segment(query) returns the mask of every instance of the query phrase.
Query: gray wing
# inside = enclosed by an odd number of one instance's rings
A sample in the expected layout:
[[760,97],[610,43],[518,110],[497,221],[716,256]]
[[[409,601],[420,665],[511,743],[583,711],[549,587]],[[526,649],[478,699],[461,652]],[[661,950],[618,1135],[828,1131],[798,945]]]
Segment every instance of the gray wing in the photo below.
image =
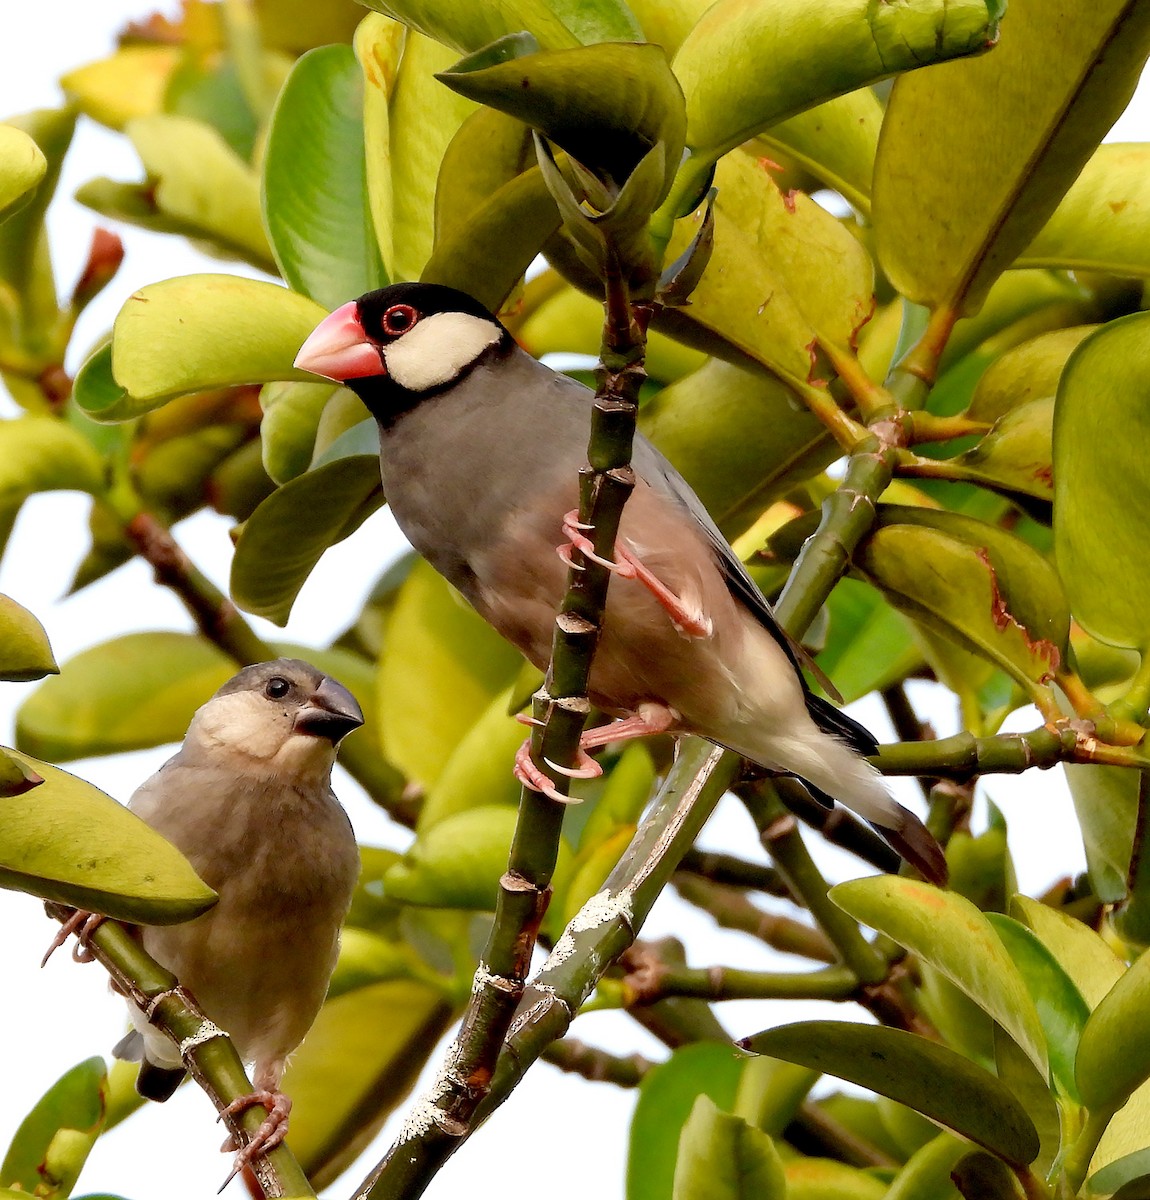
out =
[[717,561],[729,589],[741,600],[784,650],[797,670],[808,657],[778,623],[771,607],[691,487],[673,465],[645,438],[637,435],[633,451],[633,462],[638,472],[650,483],[675,499],[706,532],[715,552]]

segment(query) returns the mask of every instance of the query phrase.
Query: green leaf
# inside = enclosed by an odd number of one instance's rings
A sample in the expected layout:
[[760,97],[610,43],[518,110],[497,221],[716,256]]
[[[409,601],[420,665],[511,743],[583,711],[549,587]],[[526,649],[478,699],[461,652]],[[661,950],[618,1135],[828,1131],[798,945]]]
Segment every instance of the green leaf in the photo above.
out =
[[888,1191],[887,1184],[874,1176],[831,1159],[810,1158],[803,1156],[788,1161],[785,1166],[787,1200],[884,1200]]
[[967,414],[973,420],[994,422],[1010,412],[1031,402],[1052,397],[1056,394],[1061,375],[1071,353],[1097,326],[1078,325],[1045,333],[1023,342],[1009,350],[989,365],[977,382]]
[[283,277],[291,287],[330,309],[386,283],[366,200],[363,109],[363,79],[350,46],[325,46],[309,52],[297,61],[278,98],[268,134],[262,182],[263,213],[272,248]]
[[50,417],[26,416],[0,422],[0,551],[6,543],[21,505],[30,495],[44,491],[73,490],[98,494],[104,488],[104,469],[99,457],[81,433],[61,421]]
[[[368,0],[368,7],[463,53],[475,51],[509,34],[527,30],[543,48],[556,49],[575,46],[578,41],[556,13],[553,5],[542,0],[494,0],[478,5],[469,0]],[[595,8],[601,7],[601,0],[595,0]]]
[[872,588],[860,580],[845,577],[838,582],[827,603],[829,630],[822,649],[817,656],[818,665],[833,681],[846,703],[900,681],[923,664],[923,655],[906,620]]
[[998,1077],[1023,1105],[1034,1124],[1041,1143],[1041,1150],[1032,1167],[1034,1171],[1047,1176],[1062,1146],[1062,1112],[1048,1075],[1040,1073],[1013,1040],[996,1025],[993,1030],[994,1068]]
[[916,303],[967,313],[978,311],[991,284],[1038,233],[1131,96],[1150,47],[1150,11],[1124,0],[1083,5],[1074,0],[1011,0],[1001,43],[988,55],[949,66],[945,71],[914,72],[897,80],[888,103],[876,165],[872,213],[879,261],[896,289]]
[[1143,598],[1150,585],[1150,556],[1146,552],[1142,515],[1150,502],[1150,482],[1143,467],[1150,448],[1150,313],[1137,313],[1105,325],[1081,343],[1068,362],[1059,388],[1054,427],[1055,506],[1054,511],[1055,551],[1075,617],[1095,638],[1113,644],[1150,650],[1150,620]]
[[1090,1014],[1090,1010],[1080,992],[1052,954],[1029,928],[1012,918],[991,912],[987,918],[1015,964],[1028,988],[1044,1031],[1053,1077],[1064,1093],[1077,1102],[1079,1098],[1074,1076],[1074,1061],[1082,1031]]
[[605,43],[571,49],[522,54],[508,61],[492,63],[488,52],[463,60],[436,77],[458,92],[524,121],[589,169],[603,171],[620,187],[652,148],[662,145],[660,200],[665,193],[680,163],[684,133],[683,97],[661,47],[650,44]]
[[1039,1139],[1029,1118],[1012,1094],[992,1074],[940,1044],[897,1029],[833,1021],[811,1021],[777,1027],[746,1039],[747,1048],[834,1075],[899,1101],[1012,1163],[1031,1163],[1039,1151]]
[[421,275],[422,281],[445,284],[472,295],[492,311],[498,311],[544,244],[560,225],[559,212],[538,168],[533,168],[499,188],[455,236],[437,244]]
[[[1109,1163],[1103,1168],[1094,1172],[1087,1181],[1087,1191],[1093,1195],[1115,1196],[1115,1200],[1134,1200],[1138,1197],[1147,1195],[1150,1187],[1146,1180],[1150,1175],[1150,1148],[1144,1148]],[[1142,1190],[1125,1193],[1120,1191],[1123,1186],[1142,1180]]]
[[921,882],[891,875],[853,880],[834,887],[830,894],[835,903],[856,919],[893,938],[931,964],[969,996],[1013,1038],[1042,1073],[1047,1070],[1046,1041],[1036,1008],[1023,978],[984,914],[966,899]]
[[402,979],[418,979],[431,975],[412,947],[403,942],[389,939],[364,929],[345,925],[340,936],[339,956],[330,981],[326,999],[329,1001],[343,994],[378,983]]
[[104,1125],[107,1077],[104,1059],[94,1056],[67,1071],[41,1098],[20,1124],[0,1168],[0,1185],[13,1188],[18,1195],[32,1195],[47,1200],[67,1197],[71,1192],[87,1157]]
[[136,923],[167,924],[188,920],[209,908],[216,897],[174,847],[121,805],[87,782],[39,760],[9,750],[12,757],[44,777],[45,782],[23,796],[0,798],[0,886]]
[[518,652],[494,632],[426,562],[419,561],[404,582],[389,618],[379,669],[379,690],[382,738],[388,758],[412,778],[429,787],[439,778],[462,736],[479,720],[494,698],[514,680],[522,661]]
[[0,221],[5,220],[30,201],[36,187],[44,177],[47,170],[47,161],[34,140],[21,130],[6,124],[0,124]]
[[[695,25],[675,55],[674,66],[687,99],[688,143],[694,155],[712,161],[759,131],[831,97],[854,90],[898,72],[982,50],[994,41],[997,25],[983,0],[905,5],[871,5],[855,0],[832,0],[814,8],[797,4],[749,4],[742,0],[718,0]],[[769,72],[760,68],[765,61],[772,63]]]
[[997,421],[989,432],[971,449],[945,462],[952,479],[981,484],[1025,505],[1026,497],[1042,502],[1041,511],[1054,500],[1052,434],[1054,415],[1054,398],[1048,397],[1014,407]]
[[160,113],[131,120],[125,128],[143,163],[147,178],[143,184],[120,184],[100,178],[82,186],[76,198],[106,215],[133,221],[133,202],[139,208],[140,224],[149,227],[148,215],[158,218],[158,228],[209,240],[224,252],[267,270],[274,270],[274,263],[261,220],[258,179],[252,170],[210,125],[187,117]]
[[839,192],[856,209],[864,215],[869,214],[873,171],[883,113],[882,107],[872,88],[862,88],[825,102],[765,129],[758,136],[758,142],[769,148],[777,148],[797,165],[811,172],[826,186]]
[[[390,228],[379,236],[381,246],[390,246],[390,256],[384,255],[391,279],[419,279],[434,247],[436,189],[442,161],[454,136],[474,109],[474,104],[442,84],[439,73],[450,66],[455,55],[444,47],[412,30],[408,32],[389,99],[387,163],[378,168],[390,171]],[[369,155],[375,153],[370,112],[365,127]]]
[[[489,912],[494,910],[498,894],[498,881],[507,868],[508,856],[517,823],[517,811],[507,806],[483,806],[466,810],[446,817],[421,833],[401,861],[390,868],[384,875],[384,889],[389,897],[411,904],[442,908],[460,908]],[[561,847],[560,858],[568,857]]]
[[1080,826],[1092,886],[1095,893],[1104,903],[1115,904],[1125,899],[1138,822],[1139,772],[1117,767],[1092,764],[1066,764],[1064,770]]
[[1150,275],[1150,144],[1117,144],[1100,145],[1061,201],[1054,214],[1018,259],[1016,264],[1111,273],[1121,277]]
[[1150,1077],[1150,1029],[1147,1024],[1150,1013],[1150,954],[1143,953],[1098,1003],[1082,1030],[1075,1067],[1077,1082],[1082,1101],[1092,1110],[1102,1111],[1122,1105],[1137,1087]]
[[954,1168],[951,1175],[958,1190],[967,1200],[984,1200],[989,1197],[999,1200],[1026,1200],[1018,1180],[1007,1165],[1000,1160],[986,1153],[975,1152],[966,1155]]
[[46,163],[46,169],[36,190],[0,227],[0,277],[20,296],[24,328],[18,335],[21,341],[46,334],[59,318],[55,286],[44,218],[57,187],[61,170],[75,130],[76,113],[70,106],[58,109],[42,109],[6,119],[5,126],[15,128],[34,140]]
[[[497,693],[471,727],[461,734],[453,745],[445,743],[439,750],[447,755],[420,808],[417,829],[421,834],[440,821],[456,813],[482,806],[503,805],[514,807],[518,805],[521,789],[512,772],[515,753],[527,735],[525,728],[508,713],[508,690]],[[469,659],[464,657],[462,667],[454,661],[441,661],[439,665],[443,684],[449,685],[452,674],[461,677],[460,685],[466,692],[475,686],[466,676]],[[399,700],[398,678],[388,676],[385,695],[395,703]],[[385,723],[390,729],[400,723],[399,714],[391,714]],[[426,722],[434,719],[429,712],[421,714]],[[399,676],[409,668],[396,666]],[[433,597],[427,606],[430,610],[437,602]],[[486,647],[497,656],[499,647]],[[440,622],[440,634],[446,632],[445,624]]]
[[1092,1010],[1125,972],[1125,965],[1099,934],[1081,922],[1054,908],[1022,895],[1016,895],[1011,902],[1012,913],[1032,929],[1057,960]]
[[261,390],[260,399],[263,415],[260,428],[263,462],[269,476],[277,483],[282,484],[304,473],[312,460],[318,430],[326,406],[337,390],[336,385],[329,383],[307,383],[292,381],[279,381],[266,384]]
[[794,392],[782,382],[766,374],[751,371],[711,358],[701,368],[667,387],[642,408],[640,426],[645,435],[676,465],[729,538],[744,532],[773,501],[832,461],[840,453],[818,419],[798,407]]
[[7,596],[0,595],[0,679],[23,682],[39,679],[48,674],[55,674],[59,670],[43,627],[32,613]]
[[699,1095],[705,1095],[722,1109],[733,1108],[745,1059],[729,1045],[701,1042],[676,1048],[667,1060],[649,1071],[641,1083],[630,1132],[625,1200],[671,1200],[677,1148],[681,1132]]
[[349,536],[383,503],[377,452],[336,458],[288,482],[260,504],[242,528],[232,562],[230,590],[235,602],[243,609],[282,625],[287,621],[296,597],[326,549]]
[[736,1115],[721,1111],[707,1095],[699,1095],[682,1130],[676,1161],[672,1200],[784,1200],[787,1191],[782,1162],[771,1138]]
[[112,369],[115,382],[124,391],[118,399],[102,386],[83,393],[84,403],[105,405],[83,410],[97,421],[119,421],[135,417],[176,396],[206,389],[287,379],[315,382],[315,377],[291,367],[301,344],[327,312],[313,302],[274,284],[222,274],[190,275],[147,286],[130,296],[114,322],[112,346]]
[[901,507],[884,514],[884,524],[868,538],[856,560],[858,569],[900,611],[996,664],[1024,685],[1043,682],[1053,675],[1066,645],[1069,624],[1058,578],[1044,559],[1018,539],[987,524],[955,514]]
[[[849,356],[854,339],[873,311],[873,265],[867,253],[843,225],[803,193],[783,197],[765,168],[747,153],[734,152],[721,159],[716,168],[715,243],[710,262],[687,308],[664,311],[656,324],[668,334],[730,361],[742,362],[749,358],[800,389],[832,372],[822,360],[812,363],[810,345],[817,341],[834,346]],[[667,253],[671,258],[686,247],[703,215],[703,209],[677,224]],[[761,252],[765,243],[772,247],[770,256]]]
[[292,1098],[292,1150],[316,1188],[326,1187],[355,1159],[386,1118],[407,1096],[427,1058],[428,1047],[436,1043],[453,1019],[453,1011],[440,989],[423,982],[393,980],[355,989],[325,1003],[302,1046],[293,1054],[282,1085]]

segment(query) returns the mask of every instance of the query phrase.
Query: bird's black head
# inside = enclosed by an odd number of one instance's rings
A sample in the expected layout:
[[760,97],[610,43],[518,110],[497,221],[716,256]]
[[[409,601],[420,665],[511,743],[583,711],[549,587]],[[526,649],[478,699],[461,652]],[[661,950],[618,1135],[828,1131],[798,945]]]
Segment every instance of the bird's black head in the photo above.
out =
[[510,334],[485,307],[469,295],[441,284],[399,283],[366,294],[336,310],[313,331],[297,355],[294,366],[342,383],[355,391],[378,420],[385,426],[428,394],[436,394],[459,380],[481,360],[513,344]]

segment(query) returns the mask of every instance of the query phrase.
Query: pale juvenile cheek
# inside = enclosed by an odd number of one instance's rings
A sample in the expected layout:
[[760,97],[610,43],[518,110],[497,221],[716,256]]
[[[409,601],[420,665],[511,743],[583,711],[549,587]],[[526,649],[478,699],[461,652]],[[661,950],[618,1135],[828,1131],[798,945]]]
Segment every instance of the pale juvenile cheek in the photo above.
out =
[[273,758],[292,734],[291,717],[262,703],[259,697],[237,693],[217,698],[200,709],[189,732],[202,741],[258,758]]

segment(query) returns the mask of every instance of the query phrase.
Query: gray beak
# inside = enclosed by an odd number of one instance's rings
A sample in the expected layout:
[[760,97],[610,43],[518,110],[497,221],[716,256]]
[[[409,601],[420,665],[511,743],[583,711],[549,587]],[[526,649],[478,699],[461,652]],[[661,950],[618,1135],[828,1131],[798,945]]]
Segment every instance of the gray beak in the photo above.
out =
[[351,693],[342,685],[330,677],[325,677],[297,714],[294,723],[295,730],[316,736],[328,738],[333,744],[337,743],[347,734],[364,724],[364,719],[361,708]]

